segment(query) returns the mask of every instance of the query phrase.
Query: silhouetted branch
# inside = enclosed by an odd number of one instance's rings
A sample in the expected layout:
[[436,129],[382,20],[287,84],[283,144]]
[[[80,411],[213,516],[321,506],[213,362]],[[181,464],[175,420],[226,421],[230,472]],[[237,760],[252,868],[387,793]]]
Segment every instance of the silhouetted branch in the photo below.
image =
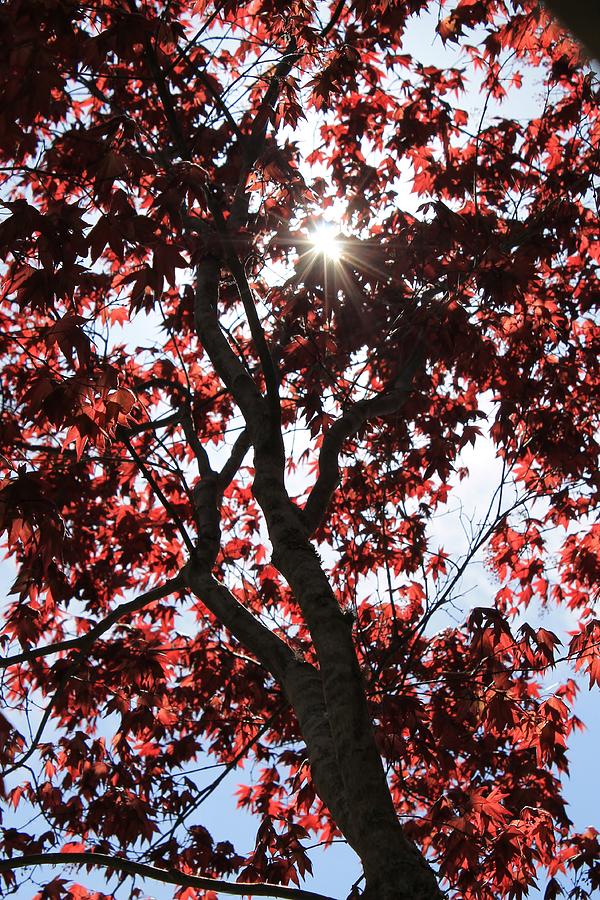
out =
[[132,458],[161,503],[172,519],[178,529],[189,552],[192,553],[195,551],[195,546],[187,531],[185,525],[174,507],[161,489],[149,468],[134,448],[127,434],[122,428],[117,428],[117,435],[125,444]]
[[344,7],[346,0],[339,0],[337,5],[333,12],[329,22],[323,28],[320,33],[321,38],[325,38],[337,23],[340,17]]
[[264,399],[253,379],[239,360],[222,332],[217,315],[220,273],[220,261],[209,255],[199,262],[196,272],[195,305],[195,322],[198,335],[217,373],[232,395],[242,412],[247,423],[259,427],[265,413]]
[[27,763],[37,748],[39,744],[46,726],[48,722],[65,680],[75,667],[71,666],[67,671],[63,673],[59,684],[49,701],[45,709],[33,739],[27,751],[15,762],[5,769],[0,772],[0,777],[4,779],[9,775],[16,771]]
[[8,657],[0,658],[0,669],[23,662],[28,662],[45,656],[72,649],[86,649],[102,634],[108,630],[118,621],[128,614],[141,609],[145,606],[174,592],[186,588],[183,575],[179,574],[163,584],[146,592],[131,600],[118,606],[103,619],[95,624],[85,633],[77,637],[57,642],[52,644],[26,650]]
[[184,824],[185,820],[194,812],[217,790],[220,785],[247,755],[252,748],[271,727],[270,718],[257,730],[253,737],[246,742],[238,752],[228,763],[224,765],[223,769],[213,781],[200,790],[184,809],[180,811],[167,836],[156,843],[152,849],[156,850],[168,843],[172,838],[179,827]]
[[339,482],[339,455],[346,440],[353,435],[370,419],[398,412],[412,388],[413,377],[422,360],[421,351],[416,351],[392,389],[373,397],[358,401],[347,408],[325,433],[319,457],[319,474],[303,510],[303,515],[309,536],[317,528],[326,512],[331,497]]
[[196,431],[191,415],[187,413],[182,420],[182,424],[186,438],[195,456],[198,466],[198,470],[201,477],[205,477],[214,474],[209,459],[206,449],[202,444]]
[[149,430],[156,430],[167,427],[170,425],[178,424],[181,420],[181,415],[180,411],[176,411],[160,419],[132,424],[125,427],[124,429],[129,436],[134,436]]
[[217,891],[238,896],[256,896],[280,898],[287,900],[333,900],[330,897],[310,891],[265,883],[233,883],[218,879],[192,875],[173,869],[167,870],[119,857],[91,852],[75,852],[71,853],[49,852],[29,855],[0,860],[0,872],[4,872],[41,865],[100,868],[150,879],[163,883],[205,890]]
[[286,668],[294,659],[293,651],[288,645],[264,625],[244,606],[240,603],[226,586],[213,577],[210,570],[196,553],[185,571],[186,581],[189,587],[207,607],[244,647],[250,650],[260,661],[265,668],[279,679],[283,679]]
[[[276,366],[265,336],[264,330],[257,313],[253,294],[243,264],[227,244],[226,258],[235,281],[248,321],[252,338],[258,354],[265,379],[267,395],[270,402],[271,415],[275,417],[277,427],[279,427],[281,417],[279,391],[279,379]],[[225,222],[221,221],[222,227],[226,227]]]
[[230,456],[219,474],[219,489],[222,495],[237,473],[250,446],[250,438],[247,429],[244,429],[238,436],[232,448]]

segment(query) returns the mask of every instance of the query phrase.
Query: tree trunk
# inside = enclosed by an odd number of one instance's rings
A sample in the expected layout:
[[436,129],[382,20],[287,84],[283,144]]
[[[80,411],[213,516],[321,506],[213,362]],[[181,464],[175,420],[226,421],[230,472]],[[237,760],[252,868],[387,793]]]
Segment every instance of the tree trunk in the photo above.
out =
[[395,811],[380,755],[376,746],[363,680],[353,642],[351,626],[342,612],[316,552],[305,532],[300,512],[287,495],[278,463],[272,456],[273,445],[265,440],[265,448],[256,440],[254,493],[264,512],[273,548],[272,560],[290,586],[310,630],[318,658],[324,701],[350,821],[350,832],[345,836],[364,864],[368,900],[439,900],[442,896],[433,871],[417,849],[405,836]]

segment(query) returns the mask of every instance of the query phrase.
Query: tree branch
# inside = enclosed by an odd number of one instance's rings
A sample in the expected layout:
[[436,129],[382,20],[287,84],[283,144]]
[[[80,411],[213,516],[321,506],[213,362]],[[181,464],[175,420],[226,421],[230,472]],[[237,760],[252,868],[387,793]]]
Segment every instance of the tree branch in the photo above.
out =
[[91,627],[86,633],[74,638],[68,639],[52,644],[27,650],[8,657],[0,658],[0,669],[23,662],[27,662],[63,651],[74,649],[85,650],[102,634],[108,630],[119,620],[129,613],[140,610],[145,606],[174,592],[184,589],[186,585],[181,573],[162,585],[152,589],[129,601],[118,606],[103,619]]
[[246,427],[238,436],[232,448],[230,456],[218,476],[219,484],[219,490],[222,495],[229,485],[237,473],[250,446],[250,437]]
[[[253,294],[243,265],[232,246],[231,233],[220,206],[207,186],[205,193],[206,202],[214,220],[217,231],[221,239],[223,255],[233,276],[248,322],[252,339],[257,353],[264,376],[269,407],[269,413],[273,422],[273,427],[280,432],[281,416],[279,389],[279,380],[276,366],[265,336],[264,330],[257,313]],[[217,293],[211,307],[204,308],[207,314],[211,308],[216,318],[218,291],[217,282]],[[225,341],[229,354],[233,355],[230,346]],[[199,280],[199,265],[197,275]]]
[[220,110],[225,117],[237,139],[243,145],[246,136],[240,131],[239,127],[230,110],[210,81],[210,79],[188,55],[187,60],[199,80],[213,99],[217,108]]
[[245,176],[243,180],[245,185],[245,178],[256,161],[262,150],[270,113],[274,107],[279,95],[281,83],[289,74],[292,68],[302,55],[298,50],[296,39],[292,38],[285,49],[284,53],[276,67],[264,96],[254,118],[253,126],[244,147],[245,163],[244,170]]
[[257,429],[263,428],[266,410],[263,397],[254,381],[236,356],[220,328],[217,315],[217,308],[220,274],[220,261],[212,256],[207,256],[198,264],[196,273],[195,310],[195,322],[198,335],[217,373],[234,398],[248,424],[253,423]]
[[265,668],[282,683],[286,668],[295,661],[294,653],[289,646],[265,626],[244,606],[235,597],[226,586],[217,580],[196,553],[184,570],[186,582],[189,588],[232,634],[242,644],[253,653]]
[[[434,872],[426,859],[406,836],[398,820],[373,732],[372,715],[367,703],[364,683],[352,636],[352,627],[343,613],[320,560],[309,538],[303,517],[287,493],[277,457],[268,440],[256,440],[254,444],[255,475],[253,492],[265,515],[273,550],[272,562],[288,582],[310,632],[319,663],[320,690],[325,703],[325,716],[337,766],[336,773],[349,814],[345,821],[337,819],[346,837],[362,860],[371,898],[379,897],[379,886],[387,883],[404,884],[402,896],[440,899],[441,895]],[[355,429],[371,414],[384,415],[396,409],[409,388],[417,362],[416,353],[390,391],[377,398],[357,404],[347,414],[339,441],[332,445],[332,460],[337,475],[337,456],[348,423]],[[299,703],[302,697],[292,700],[300,720]],[[314,778],[319,794],[322,789]],[[321,794],[328,806],[328,796]]]
[[[248,321],[253,341],[256,347],[263,371],[270,410],[276,427],[280,429],[281,413],[279,391],[279,378],[274,360],[269,348],[262,325],[257,313],[253,295],[244,268],[237,255],[231,248],[230,243],[226,242],[226,258],[235,281]],[[226,229],[226,224],[223,219],[222,226]]]
[[187,440],[196,458],[199,473],[201,477],[212,476],[213,472],[206,449],[202,444],[199,438],[194,425],[190,412],[182,418],[182,425]]
[[195,551],[195,546],[187,531],[186,527],[179,515],[158,484],[149,468],[134,448],[127,434],[119,427],[117,430],[117,435],[123,442],[126,446],[132,458],[135,462],[162,505],[172,518],[180,533],[186,547],[191,554]]
[[177,424],[181,421],[181,414],[180,409],[167,415],[160,419],[132,424],[128,426],[121,426],[129,436],[134,436],[149,430],[156,430]]
[[[156,54],[149,37],[144,38],[145,53],[149,68],[155,83],[157,90],[178,154],[182,160],[190,160],[190,155],[188,145],[180,125],[167,80],[164,75]],[[135,0],[129,0],[128,5],[134,13],[138,12]]]
[[[232,210],[232,221],[237,222],[241,215],[241,208],[244,201],[244,193],[248,175],[262,151],[264,144],[270,113],[274,108],[280,92],[281,84],[287,77],[293,67],[301,58],[302,52],[298,50],[296,39],[292,38],[288,44],[270,80],[268,87],[256,113],[251,131],[242,144],[244,162],[235,195]],[[325,38],[337,23],[345,5],[345,0],[339,0],[328,23],[323,27],[320,33],[321,38]]]
[[255,115],[251,131],[242,144],[243,162],[233,200],[230,221],[239,225],[248,212],[248,196],[245,190],[248,176],[261,153],[264,145],[270,113],[276,103],[280,89],[281,81],[286,78],[293,66],[299,59],[301,55],[297,50],[296,39],[291,39],[270,80],[269,85]]
[[220,517],[219,506],[222,493],[238,469],[249,445],[249,433],[245,429],[235,442],[230,458],[218,476],[209,466],[194,489],[194,500],[201,542],[184,571],[187,584],[203,603],[243,646],[250,650],[260,662],[280,683],[298,719],[300,729],[306,743],[314,782],[319,794],[346,835],[353,834],[350,814],[342,780],[339,775],[337,758],[325,706],[321,677],[314,667],[300,660],[289,646],[260,622],[248,609],[238,602],[226,586],[215,579],[211,572],[220,544]]
[[249,895],[278,898],[286,900],[333,900],[330,897],[310,891],[265,883],[233,883],[218,879],[192,875],[173,869],[167,870],[115,856],[111,856],[89,851],[71,853],[51,852],[34,854],[0,860],[0,872],[7,872],[39,865],[89,867],[102,868],[150,879],[163,883],[205,890],[219,891],[230,895],[243,896]]
[[302,735],[306,743],[314,782],[319,794],[345,835],[353,835],[349,810],[325,706],[321,677],[314,667],[299,658],[287,644],[267,628],[233,596],[226,586],[217,581],[210,572],[192,561],[185,570],[188,586],[240,643],[254,654],[267,671],[273,675],[282,687],[298,720]]
[[323,28],[320,33],[320,37],[323,39],[327,36],[332,29],[337,23],[340,17],[344,7],[346,0],[338,0],[338,3],[336,7],[333,12],[329,22]]
[[[222,211],[207,186],[205,193],[206,201],[225,243],[227,259],[238,288],[264,374],[272,414],[276,419],[276,425],[280,420],[279,388],[276,368],[269,350],[243,266],[231,248],[227,239],[228,230]],[[148,37],[145,41],[145,53],[179,156],[185,160],[191,160],[190,148],[181,128],[169,86]],[[244,154],[247,160],[246,166],[252,167],[263,141],[268,119],[268,107],[274,103],[279,91],[279,80],[287,74],[299,55],[295,54],[288,62],[285,55],[280,62],[255,118],[254,126],[249,137],[244,139]],[[239,137],[243,138],[227,108],[227,113]],[[130,10],[137,12],[135,0],[128,0]],[[296,42],[293,38],[289,46],[295,50]],[[221,107],[226,108],[222,100],[218,97]],[[270,99],[274,89],[274,98]]]
[[157,850],[169,843],[179,827],[184,824],[187,818],[194,812],[217,790],[220,785],[247,755],[252,748],[271,727],[271,722],[267,719],[253,736],[223,768],[219,774],[210,784],[199,790],[197,796],[193,798],[185,808],[179,812],[166,837],[164,837],[151,848]]
[[345,440],[356,433],[369,419],[388,415],[399,411],[412,387],[413,377],[422,359],[422,353],[417,351],[412,357],[402,374],[392,389],[375,397],[359,401],[350,406],[331,426],[325,434],[319,457],[319,474],[303,510],[303,515],[309,536],[318,527],[326,511],[332,495],[339,482],[339,455]]
[[[243,266],[231,248],[227,239],[228,230],[222,211],[207,186],[205,193],[206,201],[225,243],[228,262],[237,285],[249,324],[251,333],[261,362],[274,422],[280,433],[280,412],[279,389],[276,368],[264,335]],[[288,60],[289,52],[282,58],[256,115],[252,131],[247,140],[240,132],[221,99],[219,103],[227,112],[240,139],[244,138],[244,155],[246,159],[244,185],[249,169],[253,164],[263,142],[268,120],[268,107],[274,103],[279,91],[279,80],[286,76],[299,56],[295,51],[296,43],[293,38],[288,47],[293,56]],[[150,41],[145,39],[145,53],[179,156],[185,160],[191,159],[190,149],[181,128],[169,86]],[[128,0],[129,9],[137,13],[135,0]],[[229,346],[220,332],[217,321],[217,329],[228,350]],[[217,271],[216,283],[217,297],[219,272]],[[228,382],[223,378],[225,384],[229,386]]]
[[75,666],[70,666],[67,670],[62,673],[59,684],[50,699],[45,709],[35,734],[29,747],[25,753],[15,762],[5,769],[0,772],[0,778],[4,779],[27,763],[39,745],[41,739],[46,726],[49,720],[60,693],[68,676],[75,670]]

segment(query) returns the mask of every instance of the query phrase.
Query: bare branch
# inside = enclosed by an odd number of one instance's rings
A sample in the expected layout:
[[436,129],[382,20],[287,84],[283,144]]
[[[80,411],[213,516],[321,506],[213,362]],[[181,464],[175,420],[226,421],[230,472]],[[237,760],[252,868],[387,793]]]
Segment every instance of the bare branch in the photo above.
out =
[[237,139],[243,145],[246,136],[242,133],[229,108],[212,84],[209,77],[192,61],[190,57],[186,57],[188,62],[194,71],[198,79],[203,85],[214,101],[216,106],[225,117]]
[[174,60],[166,67],[164,72],[165,76],[169,75],[173,70],[186,55],[197,43],[199,39],[211,25],[221,12],[222,4],[217,2],[213,11],[207,18],[193,36],[188,40],[183,48],[178,48],[178,53]]
[[[274,71],[264,96],[256,113],[251,131],[242,144],[244,159],[244,163],[237,187],[232,210],[232,221],[237,222],[242,214],[242,210],[245,206],[245,188],[248,175],[263,150],[270,115],[277,102],[282,84],[289,74],[294,66],[301,58],[302,52],[298,50],[296,41],[293,37],[288,44],[279,62]],[[346,0],[339,0],[328,23],[323,28],[320,34],[323,39],[328,35],[339,19]]]
[[69,853],[53,852],[34,854],[0,860],[0,873],[41,865],[99,868],[135,875],[164,883],[205,890],[219,891],[227,894],[239,896],[258,896],[280,898],[287,900],[333,900],[328,896],[309,891],[265,883],[233,883],[218,879],[192,875],[173,869],[167,870],[123,858],[88,851]]
[[75,670],[75,666],[71,666],[61,675],[60,682],[49,701],[45,709],[33,739],[28,749],[18,760],[8,767],[0,772],[0,777],[5,778],[26,764],[37,748],[43,735],[46,726],[50,718],[53,709],[63,688],[66,678]]
[[250,446],[250,437],[247,429],[243,429],[238,436],[232,448],[230,457],[223,467],[219,475],[219,489],[222,495],[237,473]]
[[[264,331],[257,313],[253,295],[244,267],[235,253],[227,242],[226,249],[226,258],[237,286],[248,321],[253,341],[256,347],[263,371],[271,414],[277,427],[280,427],[281,414],[279,392],[279,378],[274,360],[265,337]],[[223,220],[222,226],[226,228],[226,224]]]
[[221,531],[220,524],[222,495],[225,489],[235,475],[249,446],[249,439],[245,430],[239,435],[233,447],[231,456],[226,465],[227,472],[224,478],[213,470],[206,450],[199,438],[189,413],[183,420],[183,426],[187,439],[195,454],[198,464],[200,479],[195,485],[192,496],[199,539],[196,558],[201,560],[207,570],[212,569],[220,547]]
[[267,89],[255,116],[252,129],[244,146],[245,163],[244,172],[244,187],[246,176],[256,161],[261,152],[271,112],[277,102],[282,82],[289,74],[292,68],[300,58],[302,54],[298,51],[296,39],[292,38],[288,44],[281,58],[274,71]]
[[124,430],[130,436],[134,436],[149,430],[156,430],[177,424],[181,421],[181,412],[178,410],[160,419],[137,423],[125,427]]
[[[132,389],[135,393],[139,394],[146,390],[157,389],[169,389],[180,393],[184,402],[190,403],[193,399],[191,394],[187,387],[177,381],[168,378],[152,377],[147,379],[135,381],[132,385]],[[224,390],[215,393],[212,397],[208,398],[202,403],[202,407],[208,406],[223,394]]]
[[338,3],[336,7],[333,12],[329,22],[325,25],[321,31],[320,36],[324,39],[329,33],[332,29],[337,23],[340,17],[344,7],[346,0],[338,0]]
[[206,449],[202,444],[195,429],[191,415],[189,413],[182,418],[182,424],[186,438],[196,458],[198,466],[198,470],[201,477],[206,477],[214,474],[209,459]]
[[204,473],[194,487],[193,492],[194,511],[198,529],[198,546],[194,557],[197,562],[201,563],[204,569],[210,573],[214,565],[219,551],[221,540],[221,520],[220,497],[218,487],[218,475],[211,469]]
[[271,722],[267,719],[252,737],[242,747],[238,752],[223,768],[217,777],[209,784],[199,790],[197,796],[192,799],[185,808],[180,811],[167,836],[163,838],[153,846],[155,850],[167,844],[175,834],[177,830],[189,817],[194,812],[217,790],[220,785],[247,755],[252,748],[271,727]]

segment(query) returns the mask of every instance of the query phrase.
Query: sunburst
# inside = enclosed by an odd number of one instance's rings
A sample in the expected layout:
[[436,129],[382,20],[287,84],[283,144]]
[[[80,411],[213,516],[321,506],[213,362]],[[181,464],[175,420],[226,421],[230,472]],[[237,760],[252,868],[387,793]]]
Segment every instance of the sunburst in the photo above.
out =
[[326,223],[321,223],[313,232],[310,238],[314,251],[321,254],[329,260],[333,262],[338,262],[342,259],[343,248],[338,231],[333,224]]

